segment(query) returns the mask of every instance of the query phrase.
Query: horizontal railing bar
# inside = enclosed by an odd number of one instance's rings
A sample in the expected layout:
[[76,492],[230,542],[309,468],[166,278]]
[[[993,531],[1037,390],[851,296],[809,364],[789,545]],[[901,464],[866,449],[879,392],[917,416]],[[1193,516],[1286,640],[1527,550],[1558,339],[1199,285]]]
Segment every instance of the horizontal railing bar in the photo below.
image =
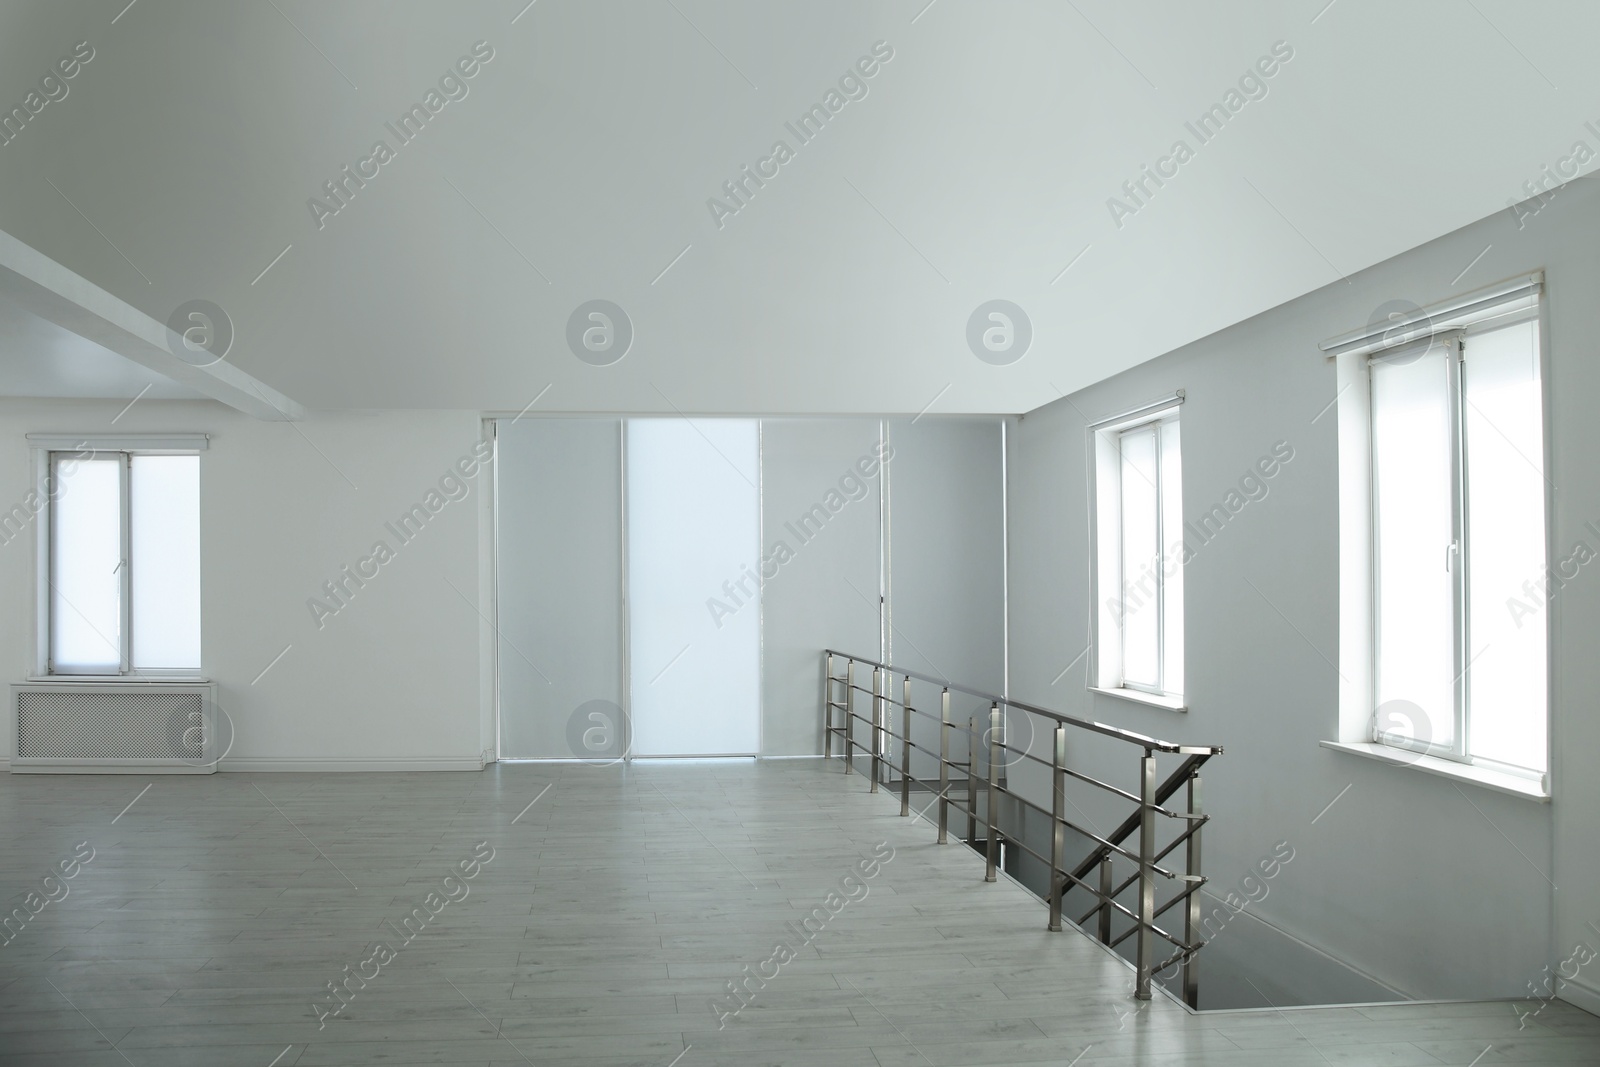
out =
[[[1114,948],[1139,930],[1139,922],[1137,914],[1115,901],[1109,901],[1109,906],[1132,920],[1134,925],[1106,944],[1108,948]],[[1175,946],[1183,948],[1185,944],[1163,930],[1152,922],[1149,928]]]
[[890,672],[894,675],[913,678],[1009,707],[1040,715],[1057,722],[1087,730],[1143,747],[1171,753],[1222,754],[1221,746],[1185,746],[1093,721],[1080,719],[1034,705],[953,683],[948,680],[908,669],[878,662],[833,649],[826,649],[825,653]]
[[[1073,876],[1069,871],[1057,868],[1057,873],[1070,880],[1099,900],[1107,899],[1101,895],[1098,887]],[[1095,909],[1091,910],[1090,915],[1099,910],[1099,904]],[[1084,922],[1080,921],[1077,925],[1082,926]]]
[[[1080,926],[1102,906],[1108,906],[1130,919],[1135,925],[1111,941],[1108,947],[1115,947],[1138,930],[1138,915],[1113,899],[1138,877],[1126,882],[1113,893],[1111,898],[1102,897],[1098,889],[1063,868],[1055,868],[1053,873],[1058,873],[1104,903],[1095,905],[1079,922]],[[1173,961],[1198,950],[1205,942],[1191,947],[1152,922],[1149,929],[1181,951],[1154,970],[1163,970]],[[1160,916],[1199,889],[1208,880],[1203,880],[1189,884],[1153,912],[1152,918]],[[1019,848],[1044,864],[1047,871],[1051,870],[1051,860],[1018,838],[1003,836],[1004,843]],[[959,812],[967,814],[976,804],[964,805],[958,800],[947,796],[946,801]],[[1037,806],[1001,787],[996,787],[998,791],[1011,795],[1029,806],[1042,811]],[[911,782],[931,786],[930,781],[911,776]],[[1152,869],[1170,878],[1175,878],[1173,874],[1153,865]],[[1178,842],[1174,842],[1160,855],[1165,856]],[[1064,824],[1084,833],[1067,820],[1062,820]],[[976,795],[969,800],[976,802]],[[968,841],[969,847],[974,842]],[[1129,857],[1138,860],[1136,856]]]
[[[1049,871],[1051,864],[1050,858],[1038,852],[1021,840],[1003,835],[1003,840],[1022,849],[1044,864]],[[1079,879],[1072,879],[1072,875],[1061,867],[1054,871],[1074,881],[1087,891],[1099,897],[1097,888]],[[969,813],[969,807],[956,798],[947,796],[946,799],[950,806],[963,814]],[[931,786],[931,780],[926,781],[912,776],[911,782]],[[985,793],[981,790],[970,799],[974,800]],[[1070,822],[1063,820],[1065,824],[1071,826]]]
[[[1100,788],[1119,796],[1135,804],[1142,803],[1141,798],[1135,794],[1063,765],[1061,769],[1068,776]],[[1001,750],[1053,770],[1055,769],[1055,761],[1037,756],[1026,749],[1016,748],[1001,741],[994,744]],[[1175,812],[1158,805],[1152,805],[1152,811],[1170,818],[1179,819],[1191,818],[1185,813]],[[896,739],[900,739],[903,735],[890,733]]]
[[[954,760],[943,760],[936,752],[925,745],[921,745],[914,741],[906,741],[906,737],[901,734],[890,733],[890,737],[891,741],[897,741],[910,746],[915,750],[931,757],[933,757],[934,763],[946,763],[947,766],[971,766],[971,763],[960,763]],[[1061,824],[1079,833],[1093,841],[1097,841],[1103,845],[1109,845],[1116,849],[1118,854],[1119,853],[1135,862],[1139,861],[1138,854],[1131,853],[1126,849],[1119,846],[1110,845],[1110,841],[1100,837],[1078,825],[1068,819],[1062,819]],[[1005,793],[1006,797],[1011,797],[1023,804],[1028,806],[1044,816],[1054,819],[1054,813],[1049,809],[1024,796],[1005,785],[996,784],[995,787],[999,792]],[[1173,844],[1166,847],[1159,856],[1155,857],[1158,861],[1173,851],[1174,846],[1189,837],[1189,832],[1183,832]],[[1138,804],[1139,798],[1129,793],[1124,793],[1114,785],[1107,785],[1107,788],[1128,798]],[[1169,878],[1174,877],[1171,873],[1163,870],[1162,874]],[[916,776],[912,776],[912,781],[917,782],[924,781]],[[1068,774],[1073,774],[1068,768],[1061,768]],[[986,782],[978,782],[982,785],[987,788]],[[1156,807],[1154,811],[1162,811],[1162,808]],[[1053,763],[1046,763],[1046,766],[1054,766]],[[871,721],[858,716],[863,721]]]
[[1105,790],[1123,798],[1137,805],[1142,803],[1141,798],[1137,795],[1066,767],[1062,767],[1063,771],[1069,776],[1097,786]]
[[[1118,795],[1136,804],[1142,803],[1141,798],[1135,794],[1068,767],[1064,767],[1063,771],[1070,776]],[[995,743],[999,748],[1046,767],[1054,769],[1054,761],[1033,754],[1025,748],[1017,748],[1001,740]],[[940,719],[943,727],[968,733],[969,737],[974,735],[961,723],[942,721],[942,717],[931,712],[889,700],[894,706],[905,708],[912,713],[934,719]],[[1152,809],[1171,818],[1189,818],[1186,813],[1174,812],[1157,805]],[[903,733],[895,733],[891,730],[888,734],[895,739],[903,738]],[[871,722],[866,716],[856,715],[862,722]],[[923,751],[932,751],[924,747]]]
[[[1209,754],[1196,753],[1191,755],[1179,765],[1157,789],[1153,800],[1158,804],[1164,802],[1177,792],[1208,758]],[[1120,841],[1126,839],[1141,827],[1141,811],[1134,811],[1107,838],[1111,841]],[[1084,859],[1073,872],[1081,877],[1099,864],[1104,855],[1102,850],[1097,849]]]
[[[1032,801],[997,783],[993,788],[998,793],[1011,797],[1021,804],[1047,816],[1053,814]],[[1071,823],[1064,819],[1062,823],[1071,827]]]
[[[1107,947],[1114,948],[1138,930],[1138,920],[1136,915],[1113,903],[1113,906],[1122,911],[1135,921],[1135,925],[1131,928],[1112,940]],[[1149,929],[1176,947],[1183,949],[1187,948],[1186,943],[1169,934],[1153,922],[1149,923]]]
[[[874,718],[851,711],[846,711],[847,716],[870,727],[881,729],[885,737],[890,741],[905,742],[905,737],[903,733],[896,733],[886,725],[879,727]],[[935,751],[927,746],[919,745],[914,741],[909,742],[912,748],[931,754]],[[824,727],[836,733],[843,733],[843,727]],[[952,766],[966,766],[969,764],[949,761]]]
[[[1179,845],[1185,842],[1209,817],[1201,818],[1199,823],[1180,834],[1170,843],[1153,857],[1153,861],[1158,863],[1168,855]],[[1110,893],[1115,898],[1138,881],[1138,873],[1136,870]],[[1088,919],[1099,908],[1097,906],[1084,915],[1080,921],[1080,925]]]
[[1189,883],[1189,887],[1179,892],[1170,900],[1155,910],[1152,917],[1158,917],[1178,903],[1185,900],[1210,880],[1202,877],[1199,881]]
[[1053,761],[1042,759],[1024,748],[1015,748],[1008,745],[1002,740],[994,744],[1002,751],[1010,753],[1019,757],[1039,764],[1044,766],[1053,768]]
[[[967,819],[966,845],[986,853],[987,881],[996,879],[996,846],[1008,843],[1048,871],[1050,930],[1061,930],[1061,908],[1068,891],[1082,889],[1095,903],[1078,922],[1083,927],[1098,914],[1101,938],[1111,950],[1138,935],[1136,997],[1149,999],[1152,976],[1181,964],[1186,1003],[1196,1006],[1192,959],[1206,943],[1192,926],[1199,893],[1209,880],[1200,874],[1196,850],[1200,830],[1211,818],[1195,810],[1175,810],[1162,805],[1188,784],[1188,809],[1199,808],[1200,768],[1223,747],[1178,744],[988,693],[932,675],[828,649],[824,666],[825,738],[843,735],[847,764],[854,763],[853,747],[870,759],[873,793],[884,780],[900,793],[901,815],[911,815],[909,793],[926,789],[933,799],[916,813],[921,818],[938,803],[939,843],[944,844],[950,807]],[[1139,794],[1065,766],[1065,727],[1069,726],[1143,748]],[[1136,810],[1104,837],[1066,819],[1062,798],[1069,778],[1117,795]],[[1027,739],[1020,747],[1009,744],[1001,730],[1001,707],[1056,723],[1053,759],[1034,754],[1037,728],[1029,723]],[[1008,770],[1025,759],[1050,770],[1055,783],[1051,810],[1020,792]],[[1053,835],[1048,856],[1023,837],[1007,837],[1007,824],[1029,825],[1030,811],[1046,819]],[[1066,829],[1092,843],[1088,852],[1071,871],[1062,866]],[[912,704],[912,678],[940,687],[937,714]],[[989,703],[961,724],[965,707],[952,717],[951,691]],[[1184,941],[1157,923],[1181,904],[1187,904]],[[1155,813],[1179,823],[1177,834],[1166,844],[1152,838]],[[980,843],[978,769],[980,747],[984,756],[983,821],[987,828],[987,849]],[[967,761],[950,760],[950,728],[966,732]],[[1149,935],[1163,939],[1177,951],[1152,967]],[[1179,881],[1178,891],[1157,906],[1152,877]],[[1156,752],[1180,755],[1180,765],[1157,781]],[[1113,855],[1135,863],[1136,870],[1112,888]],[[1183,876],[1160,865],[1186,843],[1189,851]],[[936,769],[937,783],[912,774],[913,758],[922,763],[926,755]],[[874,669],[870,688],[855,683],[857,662]],[[852,744],[856,719],[872,731],[865,744]],[[939,731],[921,731],[914,721],[916,715],[937,719]],[[966,782],[964,798],[952,797],[952,769]],[[1137,912],[1116,898],[1138,885]],[[1131,926],[1112,938],[1112,915],[1126,916]],[[842,679],[833,675],[834,656],[847,659],[850,669]],[[871,698],[870,716],[858,712],[856,692]],[[938,750],[913,739],[920,732],[931,734]],[[1138,855],[1123,845],[1139,832]],[[1098,867],[1098,887],[1085,880]],[[834,726],[835,710],[844,712],[842,726]],[[841,700],[834,700],[836,682],[844,686]],[[896,700],[893,678],[903,680]]]
[[[1134,929],[1137,930],[1138,916],[1136,913],[1119,903],[1114,899],[1105,899],[1105,906],[1121,913],[1135,923]],[[1112,945],[1119,943],[1122,938],[1120,936],[1117,940],[1110,943]]]
[[1024,841],[1019,838],[1013,838],[1001,833],[1000,838],[1001,843],[1019,848],[1044,863],[1048,866],[1049,860],[1029,846]]
[[[1139,796],[1071,768],[1063,768],[1064,773],[1074,778],[1112,793],[1135,804],[1142,803]],[[1011,746],[1002,740],[995,743],[1000,749],[1048,768],[1054,768],[1054,762],[1035,755],[1026,749]],[[883,699],[885,704],[930,718],[940,718],[929,711],[925,711],[859,687],[854,687],[863,694]],[[843,704],[833,702],[832,706],[844,711],[853,718],[869,726],[877,725],[872,717],[858,713]],[[1155,804],[1152,810],[1169,818],[1180,819],[1191,818],[1186,813],[1176,812]],[[964,725],[956,722],[940,721],[943,728],[959,730],[973,736]],[[893,740],[903,740],[903,733],[897,733],[887,727],[883,727],[886,735]],[[912,741],[913,747],[925,752],[933,751]],[[832,728],[837,732],[841,728]]]
[[[1051,861],[1049,857],[1037,851],[1021,839],[1009,836],[1002,833],[1001,840],[1005,844],[1019,848],[1027,853],[1045,865],[1047,873],[1050,869]],[[1187,897],[1192,890],[1186,890],[1181,892],[1165,905],[1155,911],[1154,915],[1159,916],[1174,903]],[[1055,872],[1070,877],[1065,870],[1056,867]],[[1098,898],[1098,891],[1090,890]],[[1084,889],[1090,889],[1086,884]]]
[[[1138,795],[1068,767],[1062,767],[1063,772],[1069,776],[1114,794],[1135,804],[1143,803]],[[1054,762],[1036,755],[1026,749],[1012,746],[1003,741],[991,742],[998,749],[1048,768],[1054,769]],[[1169,818],[1181,820],[1202,818],[1187,813],[1174,811],[1157,804],[1152,806],[1153,811]],[[872,717],[847,709],[843,704],[833,704],[853,718],[869,726],[877,725]],[[968,735],[975,744],[981,744],[980,740],[962,724],[951,722],[941,722],[942,727],[958,730]],[[898,708],[905,708],[914,714],[937,718],[932,713],[886,699],[885,703]],[[888,740],[900,742],[905,740],[904,732],[895,732],[888,724],[881,727]],[[911,746],[919,751],[932,754],[933,749],[912,741]],[[842,728],[834,727],[836,733]]]
[[[1081,827],[1069,820],[1062,818],[1061,824],[1099,844],[1114,849],[1117,853],[1134,862],[1138,862],[1139,856]],[[1020,803],[1053,820],[1054,812],[1005,786],[997,784],[995,788],[999,792],[1011,797]],[[930,756],[938,763],[942,758],[931,748],[918,744],[914,741],[907,742],[902,735],[888,733],[889,739],[907,745],[914,750]],[[1156,857],[1157,862],[1168,854],[1192,833],[1192,829],[1182,834]],[[1104,786],[1109,790],[1123,796],[1133,802],[1138,803],[1137,797],[1111,786]],[[1175,874],[1156,865],[1153,870],[1169,879],[1176,878]],[[972,764],[966,762],[944,761],[948,766],[966,768]],[[873,720],[852,713],[852,717],[871,725]],[[915,783],[924,783],[922,779],[912,776],[911,780]],[[1166,814],[1172,814],[1157,806],[1153,810]],[[832,728],[837,732],[843,733],[842,728]],[[1066,773],[1073,774],[1069,769],[1063,768]],[[870,746],[866,752],[870,757]],[[1123,889],[1130,883],[1124,883]]]
[[[1196,881],[1188,883],[1190,888],[1179,891],[1173,898],[1155,910],[1154,915],[1158,916],[1166,911],[1174,904],[1185,899],[1201,886],[1209,882],[1209,878],[1201,877]],[[1114,898],[1120,895],[1138,881],[1138,875],[1135,871],[1109,894]],[[1080,918],[1078,924],[1083,925],[1100,909],[1100,905],[1096,904]],[[1098,900],[1101,895],[1096,891],[1095,895]]]
[[[1131,793],[1124,789],[1119,789],[1108,782],[1099,781],[1098,777],[1064,766],[1062,771],[1081,782],[1092,785],[1096,785],[1110,793],[1115,793],[1130,803],[1142,803],[1137,793]],[[989,744],[1005,752],[1012,752],[1027,760],[1031,760],[1039,765],[1054,769],[1054,761],[1039,757],[1026,749],[1019,749],[1002,741],[990,741]],[[1203,816],[1193,816],[1185,811],[1172,811],[1159,805],[1152,805],[1152,811],[1172,819],[1203,819]],[[874,720],[853,710],[846,710],[841,703],[833,706],[847,713],[852,718],[868,725],[875,725]],[[896,733],[886,725],[883,731],[892,741],[904,741],[906,734]],[[921,752],[933,753],[933,749],[912,741],[909,746]],[[940,723],[950,729],[961,729],[965,734],[966,728],[958,723]],[[934,712],[924,712],[913,707],[910,712],[932,718]],[[894,701],[888,701],[896,707],[907,707]],[[953,766],[966,766],[964,762]],[[834,726],[835,732],[839,726]]]
[[1188,840],[1192,835],[1203,827],[1211,819],[1211,815],[1199,815],[1192,820],[1189,826],[1177,835],[1174,840],[1154,857],[1158,861],[1163,858],[1179,845]]
[[1193,946],[1184,946],[1176,953],[1165,961],[1154,966],[1151,971],[1152,975],[1158,974],[1170,966],[1196,953],[1206,944],[1202,941]]
[[[1139,862],[1139,856],[1124,849],[1120,846],[1112,844],[1067,819],[1061,818],[1061,824],[1090,839],[1101,845],[1113,848],[1117,853],[1134,862]],[[1036,811],[1050,819],[1054,819],[1054,814],[1008,788],[997,784],[994,788],[998,792],[1011,797],[1020,803]],[[1169,879],[1177,878],[1175,873],[1153,864],[1151,869]]]

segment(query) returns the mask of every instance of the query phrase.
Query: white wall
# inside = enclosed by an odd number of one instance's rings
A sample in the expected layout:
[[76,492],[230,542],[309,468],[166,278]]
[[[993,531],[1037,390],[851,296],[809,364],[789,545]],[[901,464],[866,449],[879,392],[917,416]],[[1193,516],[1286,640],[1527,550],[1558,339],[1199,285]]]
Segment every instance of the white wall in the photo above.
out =
[[[0,509],[8,509],[32,488],[26,433],[205,432],[213,436],[201,466],[203,665],[238,733],[223,769],[477,769],[487,742],[480,719],[479,496],[490,487],[487,469],[440,489],[440,482],[480,439],[480,421],[475,413],[438,412],[318,417],[296,424],[259,422],[212,402],[140,401],[116,418],[127,402],[0,401]],[[0,643],[11,680],[24,678],[32,666],[35,544],[32,530],[0,547]],[[333,615],[317,620],[307,605],[339,571],[371,553],[378,540],[387,541],[395,555]],[[385,527],[414,505],[443,504],[407,544]]]
[[[1586,572],[1555,597],[1553,610],[1554,801],[1543,805],[1317,747],[1335,734],[1338,700],[1337,419],[1317,416],[1335,396],[1334,367],[1315,348],[1319,341],[1367,323],[1388,300],[1425,305],[1524,271],[1546,270],[1548,304],[1550,479],[1555,489],[1551,543],[1568,547],[1600,513],[1600,484],[1591,474],[1600,446],[1600,423],[1592,412],[1600,381],[1592,350],[1600,319],[1593,293],[1600,287],[1600,183],[1587,179],[1571,184],[1522,227],[1506,211],[1026,415],[1015,431],[1010,464],[1011,669],[1014,696],[1171,739],[1226,746],[1207,772],[1206,870],[1224,892],[1280,839],[1297,849],[1257,910],[1274,925],[1411,995],[1430,997],[1518,996],[1579,940],[1596,947],[1600,910],[1600,784],[1591,767],[1600,747],[1600,662],[1590,646],[1600,627],[1600,578]],[[1296,453],[1262,500],[1250,503],[1186,567],[1187,716],[1084,693],[1081,668],[1051,683],[1086,642],[1088,557],[1085,471],[1086,423],[1180,388],[1188,391],[1182,414],[1185,512],[1192,517],[1220,500],[1259,457],[1284,440]],[[1595,1007],[1600,997],[1569,984],[1567,996]]]

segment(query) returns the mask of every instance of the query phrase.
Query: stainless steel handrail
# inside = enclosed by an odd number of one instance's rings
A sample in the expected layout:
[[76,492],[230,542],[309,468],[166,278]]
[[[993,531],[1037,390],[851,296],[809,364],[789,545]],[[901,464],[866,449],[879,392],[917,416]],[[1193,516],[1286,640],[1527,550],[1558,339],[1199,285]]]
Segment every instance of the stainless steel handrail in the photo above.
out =
[[[853,773],[856,750],[864,746],[852,727],[858,722],[869,728],[870,790],[877,793],[893,760],[892,744],[898,740],[901,816],[909,815],[911,785],[934,786],[911,775],[913,750],[937,762],[938,842],[947,843],[950,807],[967,816],[966,843],[985,852],[985,881],[996,881],[1000,847],[1007,843],[1045,864],[1049,872],[1049,930],[1060,931],[1064,898],[1073,887],[1089,893],[1096,901],[1078,925],[1097,919],[1095,936],[1110,948],[1135,935],[1136,998],[1150,999],[1155,974],[1180,965],[1184,1000],[1192,1006],[1198,1005],[1199,890],[1207,881],[1200,871],[1202,829],[1210,818],[1202,813],[1200,766],[1223,751],[1220,746],[1181,745],[1012,700],[923,673],[828,649],[823,652],[824,755],[832,758],[834,738],[842,739],[846,774]],[[1067,728],[1080,729],[1141,748],[1137,794],[1067,766]],[[1083,781],[1136,806],[1111,834],[1099,835],[1065,818],[1067,780]],[[1003,708],[1041,716],[1056,723],[1050,760],[1005,741]],[[1050,809],[1010,789],[1000,774],[1007,758],[1028,760],[1051,769],[1053,784]],[[1049,857],[1008,833],[1002,825],[1002,799],[1047,817],[1052,828]],[[980,731],[977,715],[962,725],[950,721],[950,692],[976,697],[989,704],[987,728]],[[938,750],[911,739],[911,716],[938,718]],[[913,680],[939,686],[939,715],[915,707],[911,694]],[[1069,868],[1065,856],[1068,829],[1093,843],[1086,857]],[[1163,929],[1154,920],[1180,903],[1185,904],[1182,937]],[[1156,753],[1183,755],[1183,761],[1163,782],[1157,780]],[[1173,840],[1158,849],[1156,816],[1182,824]],[[950,732],[966,733],[969,745],[967,761],[950,759]],[[952,769],[963,772],[967,785],[964,802],[951,799]],[[1111,864],[1117,855],[1133,863],[1134,871],[1117,884]],[[1179,883],[1175,894],[1157,906],[1157,879]],[[1160,963],[1151,962],[1158,937],[1178,950]],[[1180,845],[1186,846],[1181,871],[1160,866]],[[871,689],[856,684],[856,665],[872,668]],[[857,713],[855,694],[870,698],[871,717]],[[1133,924],[1113,938],[1112,925],[1117,914]],[[1170,797],[1187,788],[1183,809],[1165,806]],[[1117,898],[1135,888],[1135,907],[1124,906]],[[835,659],[845,660],[844,676],[834,674]],[[894,699],[894,679],[900,680],[900,698]],[[894,709],[900,709],[900,730],[896,732]],[[1122,844],[1137,836],[1136,851]],[[835,711],[844,712],[842,724],[835,725]],[[1088,880],[1098,868],[1098,887]]]
[[824,649],[824,657],[835,656],[878,670],[887,671],[894,675],[927,682],[991,702],[1040,715],[1055,721],[1112,737],[1158,751],[1171,753],[1221,755],[1223,750],[1220,746],[1187,746],[1159,740],[1136,732],[1089,720],[1080,719],[1024,702],[999,696],[951,682],[945,679],[901,667],[897,667],[832,649]]

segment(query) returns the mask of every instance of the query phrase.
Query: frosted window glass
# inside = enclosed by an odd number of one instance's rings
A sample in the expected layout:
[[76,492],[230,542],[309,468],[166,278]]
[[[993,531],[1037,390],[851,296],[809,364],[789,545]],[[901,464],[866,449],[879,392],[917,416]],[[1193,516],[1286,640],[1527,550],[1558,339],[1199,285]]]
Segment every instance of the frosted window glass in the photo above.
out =
[[[1541,606],[1546,561],[1541,399],[1536,322],[1528,322],[1467,337],[1465,352],[1465,423],[1468,459],[1469,633],[1473,661],[1468,674],[1471,754],[1543,772],[1547,763],[1546,620],[1542,611],[1530,615],[1511,610],[1510,601]],[[1558,553],[1557,568],[1570,555],[1570,547]],[[1567,579],[1576,574],[1576,560],[1565,568]]]
[[1372,363],[1377,595],[1377,717],[1379,729],[1391,731],[1395,739],[1454,744],[1454,590],[1449,551],[1454,536],[1448,350],[1440,345],[1426,352]]
[[1171,694],[1181,694],[1184,690],[1184,594],[1182,564],[1182,492],[1179,423],[1173,420],[1160,425],[1160,480],[1162,533],[1166,543],[1162,563],[1163,585],[1163,690]]
[[200,669],[199,457],[194,455],[135,455],[130,460],[130,492],[132,663],[135,670],[196,670]]
[[757,421],[735,419],[633,419],[627,423],[627,511],[630,689],[636,756],[749,755],[759,751],[760,605],[756,574],[760,566],[759,453]]
[[51,469],[54,498],[50,506],[50,641],[52,670],[64,673],[118,673],[121,668],[121,463],[119,458],[76,459],[64,455],[52,457]]
[[1123,634],[1123,682],[1150,687],[1159,686],[1159,628],[1158,585],[1159,566],[1157,468],[1157,438],[1154,426],[1123,433],[1120,437],[1122,508],[1121,535]]

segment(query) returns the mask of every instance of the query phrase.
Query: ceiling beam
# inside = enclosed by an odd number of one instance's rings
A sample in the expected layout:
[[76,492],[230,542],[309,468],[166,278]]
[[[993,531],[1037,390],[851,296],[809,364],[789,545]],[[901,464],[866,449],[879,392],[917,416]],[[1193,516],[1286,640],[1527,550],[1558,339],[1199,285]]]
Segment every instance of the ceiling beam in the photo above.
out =
[[180,338],[166,326],[8,234],[0,230],[0,290],[30,312],[135,363],[253,417],[268,421],[299,421],[308,415],[304,406],[224,360],[205,366],[195,365],[173,354]]

